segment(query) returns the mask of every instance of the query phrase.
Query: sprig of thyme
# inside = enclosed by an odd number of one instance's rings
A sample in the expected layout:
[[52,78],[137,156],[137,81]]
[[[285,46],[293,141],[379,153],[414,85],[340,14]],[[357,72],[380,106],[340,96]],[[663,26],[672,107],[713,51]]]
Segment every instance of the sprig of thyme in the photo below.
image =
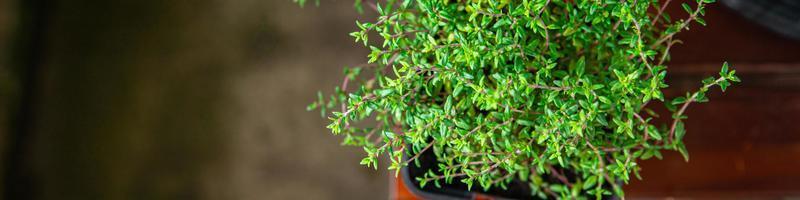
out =
[[[698,91],[670,100],[663,96],[670,47],[680,42],[674,37],[694,22],[704,25],[705,6],[714,0],[696,0],[693,6],[682,4],[690,17],[672,22],[664,11],[671,1],[641,0],[603,1],[496,0],[380,0],[366,3],[380,16],[373,22],[357,22],[358,31],[349,34],[370,49],[368,63],[346,69],[343,84],[327,99],[320,94],[308,110],[319,109],[330,117],[332,132],[346,137],[343,144],[363,147],[367,155],[360,164],[377,168],[378,156],[387,154],[391,161],[389,169],[396,170],[413,163],[423,152],[433,151],[442,165],[417,179],[422,185],[450,183],[457,177],[471,188],[476,182],[484,189],[507,186],[512,177],[529,182],[534,196],[562,198],[600,197],[613,194],[624,196],[620,183],[628,183],[632,174],[638,177],[638,160],[660,157],[663,150],[678,150],[689,160],[683,143],[685,111],[690,104],[708,101],[706,94],[714,85],[724,90],[739,79],[725,62],[718,77],[706,78]],[[652,121],[655,116],[644,107],[652,102],[663,102],[673,113],[673,122],[659,129]],[[566,178],[561,170],[569,171],[578,176]],[[370,40],[369,35],[379,35],[381,40]],[[342,111],[330,111],[338,104]],[[362,1],[356,0],[359,11]]]

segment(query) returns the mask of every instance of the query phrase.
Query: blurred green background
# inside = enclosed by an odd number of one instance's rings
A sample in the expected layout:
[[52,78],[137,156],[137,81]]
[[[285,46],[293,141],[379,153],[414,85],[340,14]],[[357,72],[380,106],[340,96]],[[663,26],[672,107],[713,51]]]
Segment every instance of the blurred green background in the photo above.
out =
[[329,91],[340,82],[342,66],[363,63],[367,51],[354,43],[347,34],[356,28],[354,20],[367,17],[358,15],[350,2],[323,2],[322,6],[301,8],[289,0],[148,0],[126,1],[72,0],[0,0],[0,139],[3,199],[382,199],[387,197],[389,179],[387,173],[358,166],[362,153],[360,149],[339,147],[340,138],[330,135],[318,112],[305,112],[305,105],[314,100],[317,90]]

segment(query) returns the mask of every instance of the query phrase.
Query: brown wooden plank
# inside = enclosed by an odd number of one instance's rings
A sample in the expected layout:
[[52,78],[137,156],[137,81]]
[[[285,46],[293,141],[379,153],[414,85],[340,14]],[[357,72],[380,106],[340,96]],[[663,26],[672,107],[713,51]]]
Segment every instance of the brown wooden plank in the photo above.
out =
[[[787,39],[741,17],[716,3],[710,7],[705,18],[708,26],[693,25],[692,29],[677,35],[684,43],[673,48],[668,78],[671,88],[665,92],[667,96],[674,96],[696,89],[704,76],[715,75],[722,62],[729,61],[738,72],[743,82],[733,87],[723,95],[715,88],[710,95],[711,102],[691,106],[688,112],[686,144],[691,156],[690,162],[686,163],[678,153],[667,153],[664,160],[650,160],[641,162],[643,181],[634,181],[625,188],[630,197],[663,197],[668,196],[710,199],[775,198],[800,195],[800,157],[800,57],[800,42]],[[677,6],[670,6],[673,18],[682,18],[684,12]]]
[[[673,152],[665,153],[665,160],[649,160],[641,162],[643,181],[633,181],[625,188],[630,197],[661,197],[666,196],[700,198],[774,198],[800,195],[800,161],[800,87],[800,63],[769,63],[765,64],[753,63],[744,63],[735,66],[743,82],[732,87],[724,95],[716,88],[709,95],[712,102],[692,105],[687,113],[689,117],[686,121],[687,133],[685,140],[691,159],[687,164],[679,154]],[[705,76],[715,75],[720,63],[704,64],[673,65],[670,70],[671,76],[669,82],[673,87],[666,91],[666,96],[675,96],[697,88],[701,79]],[[664,109],[657,105],[655,109],[662,113]],[[658,119],[665,122],[670,119]]]

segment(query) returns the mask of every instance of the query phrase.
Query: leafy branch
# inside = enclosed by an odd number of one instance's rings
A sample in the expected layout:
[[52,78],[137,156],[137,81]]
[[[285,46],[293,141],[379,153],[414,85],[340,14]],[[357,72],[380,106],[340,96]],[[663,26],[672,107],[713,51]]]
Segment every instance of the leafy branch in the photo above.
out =
[[[695,7],[680,4],[688,14],[688,18],[671,21],[665,12],[673,1],[620,0],[614,2],[530,0],[491,1],[384,0],[366,2],[355,0],[357,11],[366,3],[378,16],[370,21],[357,21],[352,37],[370,50],[365,63],[345,70],[345,77],[328,99],[320,93],[308,109],[316,109],[331,120],[328,129],[344,137],[343,145],[362,147],[367,155],[360,164],[377,169],[379,156],[387,156],[391,162],[388,167],[396,172],[434,151],[439,165],[418,179],[422,185],[432,182],[440,187],[440,179],[449,184],[457,177],[470,188],[476,183],[486,190],[492,187],[506,187],[510,179],[519,179],[529,182],[534,196],[573,199],[593,196],[598,199],[611,195],[625,196],[621,186],[634,174],[638,176],[637,161],[661,156],[661,151],[669,150],[678,151],[688,158],[682,139],[686,132],[683,120],[690,104],[707,101],[706,93],[715,85],[725,91],[730,84],[739,81],[727,64],[723,64],[719,77],[706,79],[698,90],[667,101],[661,91],[667,88],[666,79],[670,49],[681,42],[675,36],[695,22],[704,25],[705,6],[714,0],[695,0]],[[672,112],[672,122],[656,128],[658,115],[648,109],[660,101]],[[306,0],[295,0],[302,5]]]

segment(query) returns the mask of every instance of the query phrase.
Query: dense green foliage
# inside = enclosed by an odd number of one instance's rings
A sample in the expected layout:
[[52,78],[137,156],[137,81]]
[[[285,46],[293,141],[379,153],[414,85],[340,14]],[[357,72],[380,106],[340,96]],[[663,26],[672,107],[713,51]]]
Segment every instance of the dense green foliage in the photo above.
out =
[[[673,20],[663,10],[668,6],[656,0],[586,0],[564,1],[538,0],[387,0],[362,4],[374,9],[379,15],[375,22],[357,22],[360,30],[350,34],[371,49],[368,63],[346,69],[344,83],[326,100],[320,92],[318,100],[310,105],[308,109],[319,109],[332,120],[328,128],[335,134],[345,135],[343,144],[362,147],[367,154],[361,164],[377,167],[379,155],[388,155],[394,170],[415,162],[422,151],[434,151],[442,165],[418,179],[422,185],[460,180],[471,187],[476,184],[484,188],[503,187],[514,178],[529,182],[534,196],[566,198],[601,197],[605,195],[624,195],[620,183],[627,183],[632,175],[638,176],[638,160],[659,157],[662,150],[676,150],[688,158],[682,138],[685,134],[682,122],[686,108],[690,103],[707,101],[706,94],[713,85],[723,90],[738,79],[725,63],[719,75],[703,81],[699,90],[671,100],[665,100],[663,93],[670,47],[679,42],[674,36],[694,22],[703,24],[704,6],[714,0],[701,0],[682,5],[688,14],[685,19]],[[658,126],[650,120],[659,116],[645,106],[652,102],[663,102],[672,113],[673,122]],[[575,173],[576,177],[566,177],[564,171]],[[356,0],[356,7],[361,8],[362,0]],[[381,40],[370,40],[377,35]]]

